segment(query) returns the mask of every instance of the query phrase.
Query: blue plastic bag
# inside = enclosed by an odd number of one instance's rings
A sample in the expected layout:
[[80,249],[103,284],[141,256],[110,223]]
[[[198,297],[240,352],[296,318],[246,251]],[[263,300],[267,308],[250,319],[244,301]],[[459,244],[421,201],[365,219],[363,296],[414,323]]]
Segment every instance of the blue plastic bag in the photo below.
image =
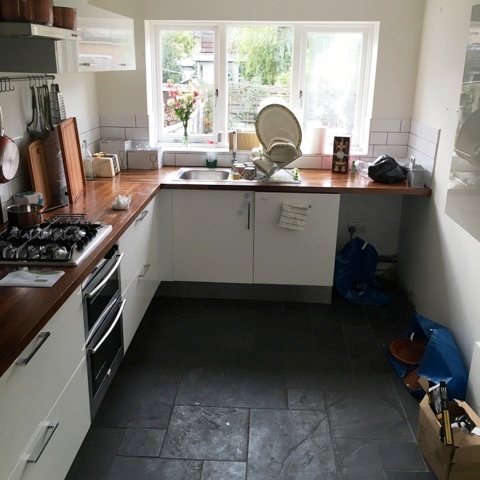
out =
[[459,349],[453,336],[449,329],[420,315],[416,314],[414,317],[413,326],[415,332],[425,335],[429,341],[418,369],[418,375],[426,378],[432,383],[437,384],[442,380],[446,382],[449,400],[457,399],[464,400],[465,398],[468,380],[468,373]]
[[378,288],[374,277],[377,265],[378,258],[378,254],[375,248],[370,244],[358,237],[355,237],[348,242],[335,258],[334,281],[334,285],[340,295],[349,301],[355,303],[379,306],[389,303],[390,297]]

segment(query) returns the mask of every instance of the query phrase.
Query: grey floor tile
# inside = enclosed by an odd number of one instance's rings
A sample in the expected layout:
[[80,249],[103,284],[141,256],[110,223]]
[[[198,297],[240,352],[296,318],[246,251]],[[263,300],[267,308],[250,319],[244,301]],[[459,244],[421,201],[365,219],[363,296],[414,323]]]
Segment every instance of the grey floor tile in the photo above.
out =
[[325,391],[325,402],[330,423],[331,432],[334,437],[379,439],[403,441],[413,441],[414,437],[409,426],[393,386],[383,385],[379,383],[375,386],[365,387],[352,382],[348,387],[335,390]]
[[244,408],[287,408],[286,386],[284,376],[282,372],[265,369],[232,367],[214,368],[197,367],[186,372],[180,384],[175,403],[181,405],[193,405],[218,406]]
[[285,374],[288,388],[302,388],[311,389],[316,388],[323,389],[326,382],[329,383],[334,381],[339,377],[347,378],[351,381],[354,380],[355,376],[349,355],[342,352],[320,352],[316,353],[304,352],[299,353],[289,353],[285,354]]
[[248,480],[308,480],[317,479],[328,480],[336,478],[336,472],[332,446],[328,428],[327,416],[320,412],[274,410],[251,410],[247,475]]
[[113,463],[111,470],[108,476],[103,478],[110,480],[131,480],[135,479],[148,480],[201,480],[202,461],[161,459],[134,457],[126,457],[118,456]]
[[234,461],[245,461],[247,453],[248,422],[249,412],[245,409],[210,407],[199,407],[177,406],[173,410],[171,420],[163,443],[161,458],[196,459]]
[[322,412],[326,413],[324,398],[322,390],[318,389],[288,389],[288,408],[291,410],[313,410]]
[[127,429],[122,442],[118,450],[118,454],[124,456],[158,457],[159,455],[165,433],[165,429]]
[[124,436],[125,430],[116,428],[90,428],[90,429],[67,475],[66,480],[104,480],[106,479]]
[[242,462],[228,462],[208,461],[204,461],[201,480],[245,480],[246,476],[246,463]]
[[392,303],[382,308],[351,304],[335,294],[331,305],[154,297],[149,308],[66,480],[120,480],[138,478],[144,480],[361,480],[427,480],[435,478],[426,468],[413,440],[418,420],[418,404],[385,362],[389,341],[407,328],[413,311],[398,291],[393,290]]
[[385,480],[437,480],[436,475],[430,472],[419,472],[397,471],[393,471],[385,470],[384,474],[385,476]]
[[339,476],[342,480],[384,480],[383,471],[379,455],[374,442],[370,440],[365,439],[333,438],[333,444],[336,463]]
[[384,469],[395,470],[427,471],[427,468],[415,442],[395,442],[383,440],[384,441],[377,441],[376,443],[380,458]]
[[168,423],[178,385],[161,382],[161,373],[158,368],[139,368],[134,365],[129,365],[118,372],[94,420],[94,425],[104,427],[145,428],[166,428]]

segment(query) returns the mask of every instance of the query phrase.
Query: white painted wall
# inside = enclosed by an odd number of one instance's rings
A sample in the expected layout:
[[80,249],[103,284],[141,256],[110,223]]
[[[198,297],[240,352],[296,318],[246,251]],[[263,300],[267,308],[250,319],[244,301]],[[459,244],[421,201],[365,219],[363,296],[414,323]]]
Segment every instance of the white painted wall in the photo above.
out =
[[381,22],[377,74],[373,112],[373,118],[410,118],[413,104],[424,4],[424,0],[338,0],[334,2],[323,0],[316,1],[300,0],[293,2],[283,2],[280,9],[278,2],[271,0],[244,0],[240,1],[224,0],[211,0],[200,2],[193,0],[184,0],[180,6],[175,2],[161,2],[150,0],[131,2],[127,0],[90,0],[91,4],[135,18],[137,53],[137,72],[107,73],[98,75],[100,113],[106,114],[137,113],[148,113],[145,84],[145,66],[144,20],[203,20],[314,21],[338,21],[373,20]]
[[[433,194],[431,198],[406,199],[403,210],[401,233],[399,240],[399,262],[401,278],[413,297],[418,311],[431,319],[448,326],[453,332],[469,366],[476,341],[480,340],[480,324],[478,316],[480,309],[480,243],[453,221],[444,213],[457,119],[457,114],[470,19],[471,7],[479,0],[427,0],[419,70],[413,119],[441,129],[436,165],[433,180]],[[471,379],[477,383],[479,379]]]

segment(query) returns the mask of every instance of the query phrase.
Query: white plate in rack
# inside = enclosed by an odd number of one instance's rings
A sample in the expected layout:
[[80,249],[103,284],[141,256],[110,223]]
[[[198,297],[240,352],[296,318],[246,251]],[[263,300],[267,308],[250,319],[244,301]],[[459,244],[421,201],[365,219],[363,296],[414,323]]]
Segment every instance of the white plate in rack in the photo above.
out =
[[299,123],[293,112],[288,108],[280,104],[269,104],[261,109],[257,115],[255,122],[255,126],[256,134],[265,151],[268,149],[273,139],[278,138],[286,139],[294,144],[297,149],[299,149],[302,141],[302,131]]

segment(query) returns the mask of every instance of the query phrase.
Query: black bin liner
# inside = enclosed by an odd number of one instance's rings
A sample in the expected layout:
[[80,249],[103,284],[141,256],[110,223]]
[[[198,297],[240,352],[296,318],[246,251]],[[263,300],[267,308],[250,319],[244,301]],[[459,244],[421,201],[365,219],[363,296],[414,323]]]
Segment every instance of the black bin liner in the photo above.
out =
[[382,155],[375,160],[368,168],[368,175],[372,180],[376,182],[389,184],[401,182],[406,180],[408,172],[408,169],[398,164],[395,159],[387,155]]

